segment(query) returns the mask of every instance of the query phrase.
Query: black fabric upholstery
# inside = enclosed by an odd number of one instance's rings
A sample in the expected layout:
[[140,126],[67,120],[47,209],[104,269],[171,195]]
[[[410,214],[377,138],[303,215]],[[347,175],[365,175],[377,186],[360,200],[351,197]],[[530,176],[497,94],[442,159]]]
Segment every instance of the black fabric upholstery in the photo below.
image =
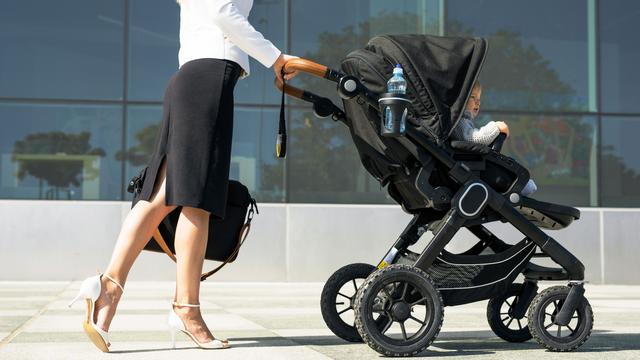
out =
[[492,150],[488,146],[481,144],[474,143],[465,141],[451,141],[450,145],[453,150],[457,153],[461,153],[480,154],[484,155],[489,153]]

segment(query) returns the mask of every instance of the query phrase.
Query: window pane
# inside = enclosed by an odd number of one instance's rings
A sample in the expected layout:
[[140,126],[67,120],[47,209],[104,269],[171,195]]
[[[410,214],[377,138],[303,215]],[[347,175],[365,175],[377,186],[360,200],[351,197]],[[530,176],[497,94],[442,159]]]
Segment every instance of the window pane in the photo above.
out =
[[608,0],[598,2],[600,7],[600,27],[601,91],[603,111],[612,112],[640,112],[640,105],[637,88],[640,83],[640,70],[637,66],[640,62],[640,49],[637,45],[637,38],[640,31],[640,2],[630,1]]
[[[125,146],[126,150],[126,154],[118,153],[117,159],[125,161],[125,178],[127,181],[123,184],[125,192],[129,180],[148,164],[155,149],[157,138],[160,128],[162,116],[162,105],[135,106],[131,105],[127,108],[127,117],[126,142]],[[129,193],[125,193],[126,200],[132,199],[133,195]]]
[[602,121],[602,155],[601,175],[602,181],[601,190],[602,206],[613,207],[640,207],[640,158],[638,154],[640,150],[637,135],[640,131],[640,118],[604,117]]
[[[238,81],[235,92],[236,103],[262,104],[275,104],[280,102],[280,94],[273,84],[275,76],[272,68],[266,68],[260,63],[250,57],[250,62],[251,74],[248,78]],[[249,18],[250,23],[277,47],[285,53],[285,27],[286,21],[284,20],[285,12],[284,0],[255,0]]]
[[64,1],[46,1],[23,0],[4,3],[0,15],[0,39],[2,46],[0,53],[0,97],[57,98],[92,99],[118,99],[122,97],[123,66],[123,1],[72,0]]
[[328,119],[317,119],[311,111],[295,110],[291,113],[291,123],[288,153],[288,160],[289,200],[293,202],[314,203],[395,203],[375,178],[368,173],[361,164],[354,144],[346,126]]
[[[161,2],[150,0],[136,0],[130,2],[131,13],[130,42],[130,81],[128,98],[135,100],[161,100],[168,80],[178,68],[179,30],[179,6],[173,1]],[[274,75],[273,70],[250,58],[251,76],[238,82],[236,89],[236,103],[279,103],[279,94],[273,83]],[[284,52],[285,46],[284,0],[257,0],[254,4],[249,19],[253,26]],[[152,10],[153,16],[149,16]]]
[[120,106],[16,104],[0,103],[0,127],[6,130],[0,132],[0,198],[23,199],[49,199],[72,200],[89,199],[120,200],[121,178],[120,163],[115,156],[121,145],[121,117],[122,111]]
[[162,100],[166,85],[170,77],[178,69],[179,29],[179,7],[175,1],[139,0],[133,0],[129,2],[130,14],[129,41],[129,73],[128,98],[134,100]]
[[579,0],[556,1],[546,0],[532,2],[505,0],[482,0],[476,1],[448,0],[447,4],[446,35],[478,36],[489,38],[489,50],[480,79],[487,89],[484,95],[485,103],[492,109],[519,109],[530,110],[543,109],[588,110],[588,59],[587,2]]
[[283,202],[285,197],[284,180],[284,160],[275,157],[275,145],[278,128],[278,111],[270,109],[243,107],[236,107],[234,118],[234,133],[230,174],[230,178],[239,180],[248,187],[252,194],[257,200],[265,202]]
[[491,120],[498,121],[504,121],[509,125],[510,136],[504,143],[502,153],[512,157],[529,170],[531,178],[535,181],[538,190],[530,196],[539,200],[574,206],[590,206],[596,174],[595,146],[596,136],[596,123],[594,117],[565,116],[559,115],[518,115],[488,114],[484,113],[478,121],[478,126]]
[[[341,60],[349,53],[355,49],[364,47],[370,38],[380,34],[415,33],[438,33],[438,17],[433,15],[438,13],[438,1],[410,0],[395,1],[373,0],[341,1],[335,0],[329,1],[297,0],[291,2],[291,40],[292,54],[310,59],[339,70]],[[335,100],[339,103],[335,83],[310,77],[305,75],[293,82],[303,88]]]
[[[275,139],[277,132],[277,115],[275,110],[255,108],[236,107],[234,118],[234,130],[230,174],[230,178],[238,180],[248,187],[253,197],[262,202],[282,202],[284,198],[283,173],[283,161],[274,157]],[[162,115],[162,106],[129,106],[128,113],[126,168],[126,179],[129,179],[147,165],[155,148]]]

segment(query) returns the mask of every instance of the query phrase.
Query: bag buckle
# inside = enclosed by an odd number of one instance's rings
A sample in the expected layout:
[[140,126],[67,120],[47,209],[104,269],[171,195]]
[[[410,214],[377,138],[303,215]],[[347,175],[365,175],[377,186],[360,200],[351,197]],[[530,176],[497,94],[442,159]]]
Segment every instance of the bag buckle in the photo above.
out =
[[[255,199],[251,198],[250,201],[250,208],[248,212],[247,219],[247,223],[250,224],[254,215],[254,211],[257,214],[259,214],[258,207]],[[255,211],[254,209],[255,207]]]

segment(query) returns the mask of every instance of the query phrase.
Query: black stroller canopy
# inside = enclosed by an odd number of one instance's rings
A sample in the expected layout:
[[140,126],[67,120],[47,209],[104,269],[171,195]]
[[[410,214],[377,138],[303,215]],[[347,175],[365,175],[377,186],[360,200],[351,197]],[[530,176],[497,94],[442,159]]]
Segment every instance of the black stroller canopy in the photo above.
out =
[[361,71],[361,65],[356,69],[343,63],[343,70],[355,70],[361,80],[375,92],[385,92],[386,80],[391,77],[393,66],[398,62],[402,67],[408,84],[407,93],[413,104],[412,118],[420,123],[430,135],[439,140],[446,140],[462,114],[474,83],[479,73],[487,51],[487,40],[479,38],[445,37],[409,34],[411,35],[389,35],[373,37],[359,57],[373,57],[368,66],[373,66],[379,72],[385,75],[385,83],[381,84],[380,74],[368,79],[366,71]]

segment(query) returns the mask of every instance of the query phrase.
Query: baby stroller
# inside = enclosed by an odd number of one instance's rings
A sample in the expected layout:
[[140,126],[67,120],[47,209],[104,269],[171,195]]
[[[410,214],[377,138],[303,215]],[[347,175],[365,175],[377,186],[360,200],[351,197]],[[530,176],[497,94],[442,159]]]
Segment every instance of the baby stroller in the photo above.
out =
[[[324,320],[336,335],[348,341],[363,341],[383,355],[408,356],[420,353],[434,341],[442,325],[445,307],[489,299],[486,318],[496,335],[509,342],[522,342],[532,338],[551,351],[571,351],[582,345],[590,336],[593,325],[593,312],[583,292],[584,266],[574,255],[539,228],[559,229],[570,225],[581,213],[575,208],[538,201],[520,194],[529,178],[529,172],[515,160],[500,153],[504,135],[489,146],[450,140],[451,133],[462,113],[487,53],[487,40],[480,38],[441,37],[422,35],[389,35],[372,38],[365,48],[354,51],[343,60],[339,71],[304,59],[290,60],[285,70],[299,70],[335,82],[344,106],[344,111],[327,99],[308,91],[277,83],[287,94],[312,103],[317,117],[329,117],[348,126],[364,167],[413,218],[376,267],[368,264],[350,264],[336,271],[328,280],[322,292],[321,307]],[[397,137],[381,136],[382,113],[379,101],[396,63],[404,68],[409,104],[405,101],[384,104],[408,109],[405,135]],[[524,239],[513,245],[505,243],[482,225],[494,221],[508,222],[524,235]],[[455,255],[444,248],[463,226],[480,240],[465,252]],[[567,281],[567,286],[554,286],[538,292],[537,282],[544,280]],[[434,235],[420,252],[409,250],[428,231]],[[549,258],[560,267],[546,267],[531,262],[531,258]],[[344,320],[343,313],[354,311],[354,323]],[[353,295],[345,295],[345,287],[353,287]],[[520,273],[524,283],[512,283]],[[356,279],[365,279],[359,286]]]

